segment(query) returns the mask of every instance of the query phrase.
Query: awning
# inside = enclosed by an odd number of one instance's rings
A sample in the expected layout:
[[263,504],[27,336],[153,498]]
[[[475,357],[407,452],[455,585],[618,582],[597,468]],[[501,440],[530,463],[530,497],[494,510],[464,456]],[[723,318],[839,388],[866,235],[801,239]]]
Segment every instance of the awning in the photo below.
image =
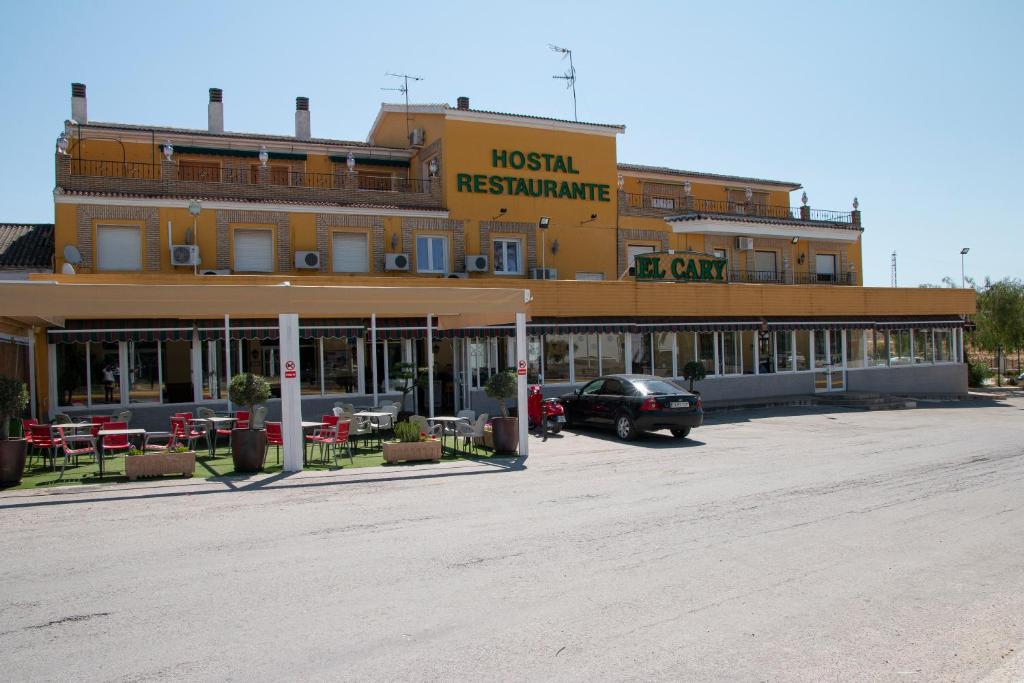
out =
[[834,330],[865,329],[925,329],[962,327],[964,323],[963,319],[956,317],[904,317],[861,319],[842,319],[838,320],[816,319],[767,320],[768,327],[773,330],[816,330],[830,329]]
[[195,327],[192,321],[176,320],[111,320],[95,321],[67,320],[64,328],[48,329],[47,334],[49,343],[119,342],[124,341],[191,341]]

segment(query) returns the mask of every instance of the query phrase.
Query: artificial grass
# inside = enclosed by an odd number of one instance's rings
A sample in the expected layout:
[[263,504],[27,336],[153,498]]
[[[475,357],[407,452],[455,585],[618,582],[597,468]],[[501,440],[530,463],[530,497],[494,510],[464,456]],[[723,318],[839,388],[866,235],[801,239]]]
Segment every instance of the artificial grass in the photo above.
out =
[[[104,475],[100,478],[96,459],[84,456],[76,467],[70,462],[62,478],[60,470],[61,456],[57,457],[57,471],[52,469],[49,461],[31,452],[21,484],[0,490],[35,489],[46,487],[119,483],[129,482],[125,475],[124,455],[104,458]],[[354,458],[350,461],[346,452],[338,458],[336,466],[333,457],[329,457],[326,463],[321,462],[318,447],[309,447],[305,470],[326,470],[379,467],[414,466],[421,463],[384,464],[381,451],[374,446],[361,445],[353,450]],[[215,455],[211,458],[206,450],[198,449],[194,478],[210,479],[227,476],[251,476],[247,474],[235,472],[229,448],[224,446],[216,448]],[[493,453],[477,446],[471,446],[469,455],[456,454],[447,449],[441,461],[463,460],[467,457],[478,458],[493,457]],[[282,471],[282,466],[278,459],[276,448],[270,447],[262,473],[273,473]],[[181,475],[166,475],[154,477],[139,478],[139,482],[175,479],[182,479]]]

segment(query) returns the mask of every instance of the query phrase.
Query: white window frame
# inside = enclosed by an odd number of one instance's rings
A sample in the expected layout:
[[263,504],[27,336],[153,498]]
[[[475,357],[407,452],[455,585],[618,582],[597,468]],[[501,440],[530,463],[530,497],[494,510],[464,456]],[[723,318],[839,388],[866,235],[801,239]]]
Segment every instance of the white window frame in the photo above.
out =
[[[494,271],[495,275],[520,275],[524,273],[523,265],[523,240],[519,238],[501,237],[492,239],[492,244]],[[505,267],[501,270],[498,269],[498,261],[496,252],[499,248],[503,251],[502,265],[508,264],[508,243],[515,243],[516,247],[517,270],[510,270]]]
[[[439,235],[425,234],[416,236],[416,272],[422,273],[441,274],[449,272],[448,267],[449,256],[448,247],[448,237],[444,235]],[[432,245],[434,240],[440,240],[444,246],[443,251],[443,258],[444,262],[439,269],[437,265],[432,263],[433,257],[433,249]],[[429,268],[420,268],[421,263],[420,259],[421,253],[421,240],[426,241],[429,246],[426,250],[426,254]]]

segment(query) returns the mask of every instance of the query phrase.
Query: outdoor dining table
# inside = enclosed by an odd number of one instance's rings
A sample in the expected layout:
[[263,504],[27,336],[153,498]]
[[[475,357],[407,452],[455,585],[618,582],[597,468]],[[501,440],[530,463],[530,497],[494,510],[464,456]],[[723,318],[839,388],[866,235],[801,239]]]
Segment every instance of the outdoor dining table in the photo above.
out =
[[141,436],[144,445],[146,430],[141,428],[131,428],[127,429],[100,429],[97,433],[96,452],[99,470],[99,476],[103,477],[103,439],[107,436],[125,435],[129,437],[136,436]]
[[382,411],[361,411],[353,413],[353,416],[370,419],[371,429],[377,433],[378,439],[378,447],[381,443],[381,436],[380,432],[382,419],[393,419],[393,413]]
[[470,421],[464,417],[444,416],[426,418],[429,423],[441,424],[442,428],[441,434],[442,450],[445,448],[446,438],[450,432],[453,437],[453,441],[457,439],[454,428],[457,423],[462,423],[469,424]]
[[215,416],[211,417],[199,417],[191,419],[193,423],[201,421],[207,423],[207,440],[210,458],[214,457],[216,448],[216,431],[220,425],[236,422],[238,418],[234,417],[220,416]]

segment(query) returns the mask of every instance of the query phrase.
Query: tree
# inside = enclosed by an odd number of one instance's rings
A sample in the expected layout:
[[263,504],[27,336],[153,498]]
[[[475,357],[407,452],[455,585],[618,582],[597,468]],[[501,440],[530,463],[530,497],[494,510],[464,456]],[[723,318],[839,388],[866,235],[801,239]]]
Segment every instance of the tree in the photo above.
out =
[[391,366],[391,374],[394,379],[403,381],[398,387],[402,393],[401,407],[404,411],[407,397],[414,389],[427,386],[428,377],[426,368],[417,368],[414,364],[406,362],[399,362]]
[[[979,292],[977,298],[977,313],[975,317],[976,330],[973,334],[973,343],[980,348],[997,354],[997,365],[1003,352],[1008,349],[1018,349],[1024,345],[1024,283],[1016,279],[1006,278],[992,284],[987,278],[985,285]],[[997,380],[1001,386],[1001,374],[997,373]]]
[[706,377],[707,373],[706,369],[703,363],[696,361],[689,361],[684,366],[682,372],[683,378],[689,381],[689,392],[694,393],[694,382],[702,380]]
[[510,370],[506,370],[495,374],[490,378],[485,386],[485,392],[490,397],[498,400],[501,412],[503,417],[508,417],[506,402],[517,395],[518,381],[516,373]]
[[20,417],[29,402],[29,396],[25,384],[18,380],[7,377],[0,377],[0,440],[8,440],[10,419]]
[[232,377],[229,387],[229,397],[233,403],[246,406],[249,413],[249,429],[255,429],[254,407],[267,401],[271,395],[271,389],[269,383],[263,376],[251,373],[241,373]]

